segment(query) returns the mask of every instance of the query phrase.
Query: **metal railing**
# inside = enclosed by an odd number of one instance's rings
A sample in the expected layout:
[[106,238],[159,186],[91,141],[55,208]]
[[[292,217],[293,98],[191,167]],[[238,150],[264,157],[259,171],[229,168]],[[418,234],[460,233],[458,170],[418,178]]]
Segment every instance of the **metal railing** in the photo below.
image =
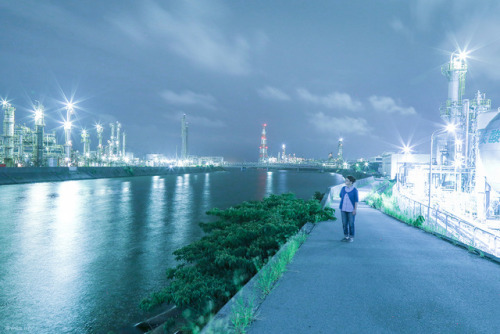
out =
[[402,194],[393,197],[401,212],[412,219],[416,219],[421,215],[425,220],[423,225],[429,228],[432,232],[451,239],[461,242],[461,243],[475,248],[496,257],[500,257],[500,236],[493,233],[473,224],[464,219],[443,210],[439,210],[439,207],[433,207],[429,208],[428,205],[412,199]]
[[[493,233],[471,223],[464,219],[443,210],[440,210],[437,206],[429,208],[427,204],[417,201],[400,193],[393,196],[395,203],[398,207],[400,212],[410,219],[416,219],[420,216],[424,217],[423,226],[434,233],[447,238],[475,248],[485,253],[493,256],[497,259],[500,258],[500,236]],[[343,185],[336,185],[328,188],[322,202],[323,207],[327,206],[331,207],[334,201],[339,199],[339,192]],[[373,178],[367,178],[357,182],[357,187],[361,187],[373,182]]]

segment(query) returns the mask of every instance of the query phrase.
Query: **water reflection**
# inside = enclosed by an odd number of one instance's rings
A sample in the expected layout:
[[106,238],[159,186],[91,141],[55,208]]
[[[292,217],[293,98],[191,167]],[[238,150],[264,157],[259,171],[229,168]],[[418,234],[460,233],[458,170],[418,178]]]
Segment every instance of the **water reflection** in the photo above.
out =
[[205,173],[203,186],[202,197],[202,207],[204,212],[208,211],[211,207],[210,194],[210,173]]
[[189,215],[190,211],[191,199],[192,195],[190,191],[190,182],[191,174],[185,174],[176,178],[175,191],[172,206],[172,225],[174,229],[174,236],[173,240],[176,242],[182,242],[186,238],[186,234],[187,226],[189,222]]
[[266,185],[266,196],[268,196],[273,193],[273,172],[269,171],[267,172]]
[[321,174],[268,172],[263,169],[243,172],[229,172],[142,177],[1,186],[0,197],[0,311],[0,332],[7,326],[26,325],[25,333],[106,333],[140,320],[143,316],[137,306],[142,298],[158,288],[165,279],[165,269],[176,264],[171,252],[203,236],[197,222],[210,220],[204,212],[214,207],[226,208],[246,200],[260,199],[271,193],[292,191],[302,198],[309,198],[315,190],[323,190],[329,185],[338,184],[336,177],[327,173]]
[[165,183],[165,179],[161,178],[158,176],[153,176],[151,182],[151,190],[149,196],[148,210],[147,217],[146,221],[148,222],[151,229],[155,229],[163,227],[162,223],[165,217],[165,204],[166,198]]

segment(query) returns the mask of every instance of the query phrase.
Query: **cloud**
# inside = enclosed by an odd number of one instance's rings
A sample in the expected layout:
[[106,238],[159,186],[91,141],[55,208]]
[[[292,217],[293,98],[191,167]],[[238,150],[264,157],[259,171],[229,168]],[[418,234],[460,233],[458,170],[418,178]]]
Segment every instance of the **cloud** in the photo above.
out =
[[363,109],[363,104],[359,101],[352,99],[350,95],[346,93],[334,92],[325,96],[319,96],[311,94],[308,90],[300,88],[301,89],[297,89],[297,93],[300,99],[312,103],[324,106],[328,108],[333,108],[346,109],[352,111],[357,111]]
[[412,34],[411,33],[409,28],[398,18],[394,18],[389,24],[392,29],[397,33],[406,37],[411,37]]
[[[432,21],[438,18],[441,19],[439,16],[439,11],[445,6],[453,7],[453,3],[460,2],[458,1],[453,1],[447,4],[447,0],[417,0],[411,4],[411,12],[414,17],[416,21],[417,27],[422,30],[427,30],[431,29]],[[451,8],[447,9],[451,11]]]
[[[187,114],[186,119],[189,126],[198,127],[204,127],[217,128],[226,127],[226,123],[221,120],[209,118],[209,117]],[[175,111],[173,112],[165,113],[164,112],[162,116],[166,119],[171,120],[180,124],[182,118],[185,113],[181,111]]]
[[[442,42],[440,48],[451,52],[457,50],[465,50],[469,52],[467,61],[469,70],[474,72],[475,75],[483,75],[494,80],[500,80],[500,64],[498,61],[498,55],[500,52],[500,45],[498,37],[500,33],[500,22],[497,15],[481,15],[481,13],[474,13],[465,16],[460,28],[453,32],[448,33]],[[489,13],[498,13],[500,10],[500,2],[488,8]],[[476,10],[483,9],[485,7],[480,7]]]
[[377,96],[374,95],[369,98],[369,101],[374,109],[377,111],[389,113],[398,113],[402,115],[414,115],[417,113],[413,107],[402,107],[397,104],[394,99],[390,98],[391,97]]
[[286,93],[281,90],[277,88],[266,86],[267,87],[258,90],[258,94],[262,97],[264,98],[277,100],[282,101],[286,101],[290,100],[290,98]]
[[198,94],[191,91],[185,91],[178,94],[174,92],[169,90],[165,90],[160,94],[168,103],[176,105],[182,105],[187,106],[194,105],[201,106],[208,109],[215,109],[214,104],[215,106],[216,100],[212,95],[206,94]]
[[367,120],[362,118],[355,118],[346,116],[342,117],[332,117],[320,112],[313,115],[310,119],[310,123],[315,127],[318,132],[325,133],[335,134],[340,133],[346,134],[351,133],[361,135],[365,135],[370,133],[371,129],[368,125]]
[[225,127],[226,125],[223,121],[219,120],[210,119],[210,118],[202,116],[197,116],[189,115],[188,117],[189,123],[191,123],[195,126],[209,127],[214,128],[218,128]]
[[156,3],[151,1],[143,2],[142,12],[133,17],[116,17],[111,20],[114,25],[136,42],[144,44],[158,45],[167,49],[203,68],[229,74],[242,75],[250,72],[249,60],[251,47],[249,42],[244,37],[225,31],[213,23],[218,20],[220,6],[209,6],[203,2],[196,2],[190,1],[182,2],[178,10],[166,10]]

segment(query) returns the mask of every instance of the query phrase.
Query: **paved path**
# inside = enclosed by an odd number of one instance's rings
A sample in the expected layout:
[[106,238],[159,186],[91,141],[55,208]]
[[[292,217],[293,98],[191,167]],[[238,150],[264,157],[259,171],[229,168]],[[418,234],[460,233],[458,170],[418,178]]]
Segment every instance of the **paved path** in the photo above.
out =
[[256,320],[247,331],[251,334],[280,333],[486,333],[500,334],[500,265],[479,257],[427,233],[399,222],[361,203],[356,220],[356,237],[353,243],[340,242],[343,236],[340,219],[337,211],[337,221],[320,223],[312,232],[305,244],[301,247],[284,275],[259,309]]

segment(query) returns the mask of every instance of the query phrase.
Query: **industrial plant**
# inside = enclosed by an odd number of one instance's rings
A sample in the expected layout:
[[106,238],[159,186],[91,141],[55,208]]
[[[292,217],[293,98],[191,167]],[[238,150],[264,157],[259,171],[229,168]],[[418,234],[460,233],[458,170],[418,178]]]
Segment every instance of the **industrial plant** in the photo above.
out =
[[441,71],[448,81],[448,99],[439,107],[440,115],[444,122],[443,127],[433,132],[430,139],[430,153],[425,160],[417,159],[409,152],[400,155],[395,167],[401,194],[425,204],[439,219],[439,212],[451,213],[465,220],[487,225],[492,228],[500,229],[500,110],[491,109],[491,100],[486,98],[487,94],[477,91],[471,99],[464,98],[467,68],[467,54],[463,52],[456,52],[451,55],[449,62],[441,66]]
[[4,112],[3,131],[3,136],[0,141],[0,161],[6,167],[27,167],[88,166],[116,166],[129,163],[131,155],[126,154],[126,135],[119,122],[109,123],[110,135],[107,141],[103,143],[104,126],[100,124],[96,125],[95,129],[98,141],[94,151],[91,150],[90,132],[84,128],[80,132],[81,142],[83,146],[83,152],[75,151],[72,140],[72,117],[74,113],[74,106],[71,102],[65,105],[66,117],[64,124],[64,143],[58,143],[56,129],[49,133],[45,129],[45,108],[41,103],[37,102],[34,108],[34,128],[25,125],[15,123],[15,108],[8,101],[2,100],[2,108]]

